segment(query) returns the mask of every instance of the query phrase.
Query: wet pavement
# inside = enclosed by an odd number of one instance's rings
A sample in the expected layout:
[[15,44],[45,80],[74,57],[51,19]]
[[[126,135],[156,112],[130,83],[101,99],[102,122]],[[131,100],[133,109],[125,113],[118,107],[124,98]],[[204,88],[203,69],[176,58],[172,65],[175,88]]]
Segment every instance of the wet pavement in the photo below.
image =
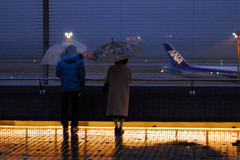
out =
[[96,160],[101,159],[105,160],[118,159],[122,159],[137,160],[141,159],[146,160],[158,159],[167,160],[171,159],[178,160],[201,160],[205,159],[218,160],[231,160],[240,159],[240,149],[237,143],[235,143],[240,137],[239,133],[240,129],[236,128],[178,128],[140,127],[124,127],[125,133],[122,135],[115,136],[113,127],[79,127],[79,130],[74,132],[69,129],[68,132],[64,132],[60,126],[49,127],[15,126],[0,126],[0,159],[8,160],[17,159],[28,160],[37,159],[56,160],[65,159]]

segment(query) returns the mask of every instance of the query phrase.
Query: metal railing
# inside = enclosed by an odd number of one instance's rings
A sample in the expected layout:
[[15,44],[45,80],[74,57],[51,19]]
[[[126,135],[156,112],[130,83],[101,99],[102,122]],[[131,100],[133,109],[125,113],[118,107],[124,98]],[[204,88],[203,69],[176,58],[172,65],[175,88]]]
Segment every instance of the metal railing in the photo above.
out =
[[[222,79],[218,78],[220,79],[214,78],[151,78],[153,79],[147,78],[133,78],[133,81],[208,81],[225,82],[235,82],[240,81],[240,79],[224,79],[224,78]],[[60,81],[60,79],[58,78],[0,78],[0,82],[2,80],[14,80],[18,81],[25,80],[47,80]],[[86,77],[86,81],[103,81],[105,80],[104,78],[100,79],[102,78],[97,79],[91,78],[93,79],[87,78]]]
[[[237,85],[238,86],[240,86],[240,79],[221,79],[203,78],[150,78],[133,78],[133,81],[136,82],[190,82],[191,84],[192,85],[197,82],[230,82]],[[60,79],[58,78],[0,78],[0,81],[38,81],[40,85],[44,81],[60,81]],[[105,79],[104,78],[94,79],[86,78],[85,80],[89,82],[94,82],[105,81]]]
[[[213,79],[207,78],[209,79],[203,78],[180,78],[182,79],[173,78],[133,78],[133,86],[137,84],[139,85],[137,86],[146,86],[146,84],[148,84],[147,86],[173,86],[183,86],[190,87],[190,95],[195,95],[195,87],[200,86],[206,86],[210,87],[217,86],[240,87],[240,79]],[[60,78],[0,78],[0,87],[1,85],[1,81],[37,81],[39,86],[40,92],[41,95],[45,94],[45,91],[44,86],[52,86],[47,83],[43,83],[45,82],[52,81],[60,82]],[[86,78],[86,82],[97,82],[95,83],[102,82],[100,85],[104,84],[105,79],[103,78],[94,79]],[[198,84],[201,83],[205,83],[201,85]],[[185,84],[184,85],[181,83],[185,82]]]

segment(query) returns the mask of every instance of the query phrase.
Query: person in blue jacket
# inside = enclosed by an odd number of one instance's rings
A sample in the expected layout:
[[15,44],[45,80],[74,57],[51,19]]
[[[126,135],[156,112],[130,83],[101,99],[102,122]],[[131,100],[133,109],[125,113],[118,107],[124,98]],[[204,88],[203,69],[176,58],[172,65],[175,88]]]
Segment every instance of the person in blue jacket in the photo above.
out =
[[67,129],[69,124],[68,123],[69,120],[68,115],[68,105],[70,100],[71,102],[72,110],[71,129],[78,129],[78,98],[82,93],[84,89],[85,85],[85,68],[83,58],[81,54],[77,54],[76,47],[73,45],[69,45],[71,46],[66,47],[64,54],[61,55],[61,59],[58,63],[56,69],[56,76],[60,78],[61,78],[61,86],[62,102],[61,119],[61,123],[64,129]]

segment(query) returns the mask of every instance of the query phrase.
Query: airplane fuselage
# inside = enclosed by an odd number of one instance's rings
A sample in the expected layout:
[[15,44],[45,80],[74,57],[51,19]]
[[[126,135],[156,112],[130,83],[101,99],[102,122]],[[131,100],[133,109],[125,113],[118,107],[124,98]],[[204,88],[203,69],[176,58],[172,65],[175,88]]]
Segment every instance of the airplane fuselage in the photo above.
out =
[[220,77],[237,78],[237,73],[236,69],[229,68],[220,66],[214,66],[216,67],[210,66],[193,66],[188,63],[179,52],[174,49],[169,43],[163,43],[167,56],[168,56],[171,67],[163,67],[164,69],[169,71],[172,73],[180,75],[187,77]]
[[[197,67],[195,66],[190,66],[188,67],[181,68],[169,67],[163,67],[163,68],[171,73],[172,73],[186,77],[202,78],[219,77],[223,77],[236,78],[237,72],[235,71],[226,70],[222,69],[214,69],[218,67],[214,66],[216,67],[210,66]],[[225,68],[227,68],[226,66]]]

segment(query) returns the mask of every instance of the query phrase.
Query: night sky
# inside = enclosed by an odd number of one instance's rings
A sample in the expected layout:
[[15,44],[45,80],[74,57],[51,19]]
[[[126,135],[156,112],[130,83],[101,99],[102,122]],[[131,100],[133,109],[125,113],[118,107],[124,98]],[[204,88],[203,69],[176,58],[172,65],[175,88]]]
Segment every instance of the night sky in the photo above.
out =
[[[112,37],[117,41],[130,41],[144,51],[137,56],[141,57],[162,58],[166,58],[162,45],[163,42],[169,42],[180,52],[187,58],[237,58],[237,41],[233,38],[232,33],[240,29],[240,0],[234,0],[169,0],[167,1],[159,0],[89,0],[85,1],[81,0],[49,0],[50,18],[50,46],[65,39],[64,32],[71,31],[74,33],[73,39],[77,40],[88,46],[88,53],[90,54],[103,44],[110,42]],[[0,16],[1,20],[0,31],[0,51],[1,49],[0,58],[41,58],[43,54],[42,46],[43,40],[43,27],[42,0],[0,0]]]

